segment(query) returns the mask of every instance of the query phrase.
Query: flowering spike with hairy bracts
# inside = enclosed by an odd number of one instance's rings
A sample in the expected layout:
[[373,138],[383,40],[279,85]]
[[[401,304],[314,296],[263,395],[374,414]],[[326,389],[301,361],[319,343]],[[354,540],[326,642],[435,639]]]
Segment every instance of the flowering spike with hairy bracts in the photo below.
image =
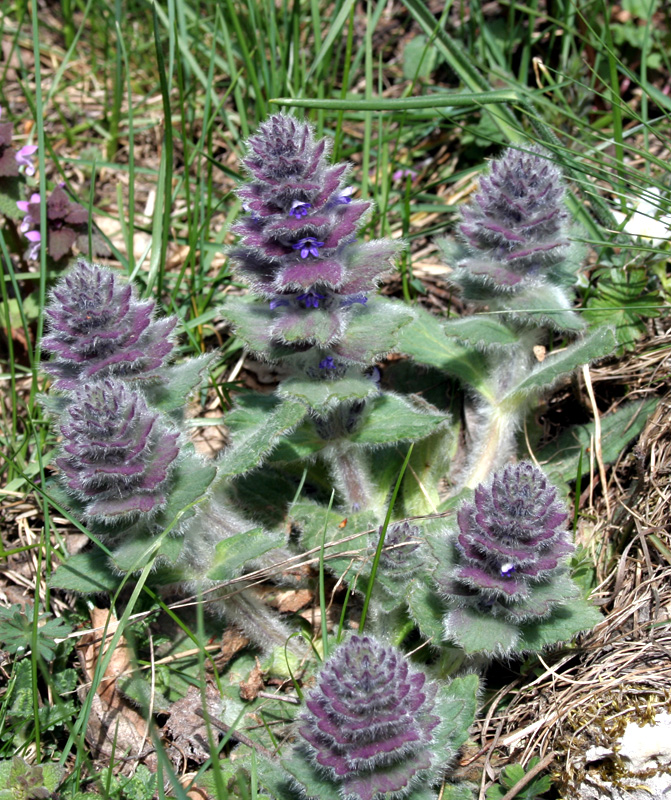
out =
[[84,506],[86,516],[110,522],[120,519],[154,512],[165,504],[170,474],[179,450],[177,443],[179,433],[160,413],[149,409],[141,393],[131,388],[122,380],[107,379],[80,386],[72,397],[72,401],[62,417],[60,427],[63,438],[61,455],[55,460],[62,473],[65,486]]
[[172,333],[177,321],[175,317],[153,320],[155,302],[138,300],[134,287],[122,281],[109,269],[79,260],[74,268],[54,288],[46,314],[49,321],[49,335],[43,339],[43,349],[55,355],[55,359],[43,367],[55,378],[54,388],[73,391],[84,382],[112,375],[127,378],[154,376],[170,355],[173,347]]
[[557,491],[540,469],[530,462],[522,462],[495,472],[489,484],[481,484],[475,489],[474,501],[462,503],[457,515],[458,527],[454,540],[454,563],[448,571],[437,568],[434,578],[450,600],[462,607],[468,607],[517,622],[530,618],[546,616],[563,599],[560,593],[556,599],[534,605],[534,593],[542,586],[544,592],[554,579],[564,574],[566,557],[573,551],[566,529],[568,514],[565,506],[557,497]]
[[557,500],[557,492],[540,469],[529,461],[506,467],[494,475],[490,486],[479,485],[475,491],[474,503],[465,503],[458,511],[459,532],[456,545],[461,561],[453,576],[459,581],[485,594],[490,598],[513,600],[527,595],[529,585],[542,580],[559,567],[574,547],[566,539],[567,511],[563,503]]
[[352,190],[344,185],[349,167],[345,164],[331,165],[328,160],[329,142],[325,139],[317,140],[310,124],[278,113],[265,121],[248,141],[248,154],[242,161],[251,179],[237,191],[248,215],[236,224],[234,231],[240,235],[240,243],[229,251],[236,270],[268,304],[273,315],[263,334],[269,350],[275,345],[334,347],[344,339],[350,317],[360,313],[383,274],[389,270],[400,247],[398,242],[383,240],[360,244],[355,239],[371,203],[351,200]]
[[509,310],[516,313],[522,321],[529,321],[528,311],[544,322],[560,329],[580,329],[580,323],[570,311],[571,302],[565,290],[574,282],[577,252],[569,237],[569,216],[564,200],[565,192],[560,171],[541,148],[532,145],[525,151],[507,149],[499,160],[492,162],[489,173],[481,177],[479,189],[474,198],[462,211],[460,230],[463,244],[455,249],[447,240],[442,243],[454,270],[449,279],[460,287],[466,300],[486,305],[495,310]]
[[311,759],[321,772],[338,785],[342,796],[348,800],[389,800],[405,797],[434,766],[435,757],[431,751],[434,731],[441,719],[433,713],[437,685],[429,681],[423,672],[412,669],[401,652],[368,636],[352,636],[339,647],[323,667],[318,679],[318,686],[309,695],[306,712],[301,715],[299,730]]

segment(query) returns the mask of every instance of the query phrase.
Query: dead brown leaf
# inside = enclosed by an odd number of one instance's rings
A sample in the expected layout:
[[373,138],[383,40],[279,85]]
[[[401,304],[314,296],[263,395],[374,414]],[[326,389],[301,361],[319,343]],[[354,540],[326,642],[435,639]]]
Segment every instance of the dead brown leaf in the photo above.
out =
[[250,641],[241,631],[234,626],[229,626],[224,631],[221,641],[221,648],[219,653],[215,655],[215,664],[218,670],[222,670],[239,652],[249,645]]
[[308,589],[299,589],[297,590],[290,590],[284,591],[278,594],[276,606],[280,612],[296,612],[308,605],[313,601],[313,592]]
[[[196,709],[202,708],[202,698],[199,688],[191,685],[185,697],[175,702],[172,706],[170,713],[170,717],[165,726],[165,731],[172,739],[172,744],[181,756],[174,760],[178,766],[180,761],[184,762],[188,759],[201,763],[209,757],[210,753],[206,724],[203,718],[195,713]],[[220,713],[221,699],[215,687],[207,681],[206,686],[206,693],[207,713],[210,718],[217,719]]]
[[250,702],[256,699],[259,692],[263,690],[264,686],[263,674],[259,660],[256,658],[256,665],[252,670],[247,680],[240,682],[240,695],[243,700]]

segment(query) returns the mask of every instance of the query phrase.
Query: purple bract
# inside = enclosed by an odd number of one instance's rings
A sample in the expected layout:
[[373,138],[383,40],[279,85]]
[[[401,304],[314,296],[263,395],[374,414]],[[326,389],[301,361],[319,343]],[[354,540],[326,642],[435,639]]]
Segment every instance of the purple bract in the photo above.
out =
[[404,797],[421,777],[421,771],[432,768],[433,757],[430,749],[434,730],[441,720],[432,713],[438,685],[428,681],[424,673],[412,669],[401,652],[368,636],[352,636],[339,647],[323,667],[318,679],[318,686],[309,695],[306,712],[301,715],[299,730],[312,760],[330,779],[338,784],[343,797],[349,800],[378,800]]
[[173,348],[172,333],[177,321],[175,317],[154,320],[155,305],[154,301],[139,301],[132,285],[119,280],[111,270],[79,260],[71,272],[58,282],[51,296],[51,301],[45,312],[50,324],[49,335],[43,339],[43,348],[56,356],[45,368],[55,379],[54,388],[69,390],[77,389],[83,382],[112,375],[129,378],[156,377],[156,371],[165,364]]
[[[539,468],[530,462],[522,462],[495,473],[490,484],[477,486],[473,503],[467,502],[460,507],[458,514],[458,532],[455,543],[457,562],[450,577],[460,594],[471,595],[472,604],[490,606],[497,601],[505,604],[527,599],[533,586],[548,579],[564,569],[564,562],[573,549],[566,530],[568,514],[564,504],[557,499],[557,491]],[[441,576],[435,577],[441,583]]]
[[119,518],[152,513],[165,504],[170,472],[179,451],[177,444],[179,433],[158,412],[149,409],[142,395],[120,380],[108,379],[80,386],[63,416],[60,428],[63,438],[61,456],[55,462],[61,470],[66,487],[83,504],[85,516],[112,522]]

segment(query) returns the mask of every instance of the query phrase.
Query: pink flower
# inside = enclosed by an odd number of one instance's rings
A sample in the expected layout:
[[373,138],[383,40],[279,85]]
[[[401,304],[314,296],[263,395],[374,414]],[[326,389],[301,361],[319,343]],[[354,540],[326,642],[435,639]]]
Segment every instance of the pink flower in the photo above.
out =
[[35,167],[32,162],[31,158],[38,150],[38,145],[26,145],[19,150],[16,154],[16,162],[19,167],[24,166],[26,175],[31,176],[35,175]]
[[38,260],[41,243],[41,235],[39,231],[30,231],[25,232],[26,237],[32,244],[28,252],[27,257],[30,260]]

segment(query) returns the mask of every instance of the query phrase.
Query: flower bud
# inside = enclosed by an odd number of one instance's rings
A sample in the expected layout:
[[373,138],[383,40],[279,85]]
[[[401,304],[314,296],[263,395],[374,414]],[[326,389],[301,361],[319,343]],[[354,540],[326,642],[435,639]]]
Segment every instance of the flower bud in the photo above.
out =
[[55,378],[54,388],[74,391],[86,381],[111,376],[130,378],[153,376],[166,361],[173,348],[172,333],[177,321],[175,316],[154,321],[155,302],[138,300],[134,287],[130,283],[121,282],[111,270],[79,259],[73,270],[59,281],[52,293],[50,303],[45,312],[50,324],[49,335],[43,339],[43,349],[57,357],[43,368]]
[[156,511],[166,503],[170,472],[179,453],[177,442],[179,433],[160,413],[149,409],[142,395],[122,381],[110,378],[78,387],[63,415],[60,428],[63,438],[61,454],[55,462],[62,471],[65,485],[84,505],[86,516],[109,522],[122,518]]

